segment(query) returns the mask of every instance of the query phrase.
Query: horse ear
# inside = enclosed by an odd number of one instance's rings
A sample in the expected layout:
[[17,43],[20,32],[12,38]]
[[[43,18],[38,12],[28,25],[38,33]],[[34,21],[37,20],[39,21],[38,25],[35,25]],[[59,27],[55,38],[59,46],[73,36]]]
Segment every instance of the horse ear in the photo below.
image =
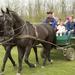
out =
[[5,13],[3,9],[1,7],[1,12],[4,14]]
[[9,14],[9,10],[10,9],[6,8],[6,13]]

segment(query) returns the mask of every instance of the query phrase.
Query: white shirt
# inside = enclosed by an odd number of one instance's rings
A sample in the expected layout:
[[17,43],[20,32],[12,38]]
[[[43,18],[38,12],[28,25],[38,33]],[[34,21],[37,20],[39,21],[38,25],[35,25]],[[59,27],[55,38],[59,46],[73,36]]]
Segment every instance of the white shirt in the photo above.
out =
[[61,33],[66,32],[65,26],[61,25],[57,26],[58,31],[57,32]]

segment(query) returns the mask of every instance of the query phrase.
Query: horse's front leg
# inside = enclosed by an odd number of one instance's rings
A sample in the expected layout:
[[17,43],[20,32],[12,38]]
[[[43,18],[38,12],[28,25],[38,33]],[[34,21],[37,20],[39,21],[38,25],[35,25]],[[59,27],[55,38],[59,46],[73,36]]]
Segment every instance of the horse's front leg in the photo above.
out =
[[4,72],[6,63],[9,56],[10,55],[12,54],[10,54],[11,50],[9,46],[6,47],[6,52],[4,57],[2,66],[0,75]]
[[[14,67],[16,67],[15,61],[13,59],[11,55],[11,53],[9,53],[9,56],[8,56],[10,60]],[[11,45],[3,45],[6,51],[11,50],[13,46]]]
[[35,53],[36,61],[37,64],[39,64],[39,62],[37,52],[37,47],[35,45],[33,48]]
[[25,59],[24,60],[27,65],[28,63],[28,66],[32,68],[36,66],[35,65],[29,62],[28,59],[31,49],[31,46],[27,46],[26,48],[25,55]]
[[21,75],[20,74],[22,70],[22,62],[25,51],[25,50],[22,49],[22,47],[18,47],[18,60],[19,64],[18,71],[17,75]]
[[12,63],[14,68],[17,66],[11,55],[11,52],[9,55],[9,58],[11,62]]

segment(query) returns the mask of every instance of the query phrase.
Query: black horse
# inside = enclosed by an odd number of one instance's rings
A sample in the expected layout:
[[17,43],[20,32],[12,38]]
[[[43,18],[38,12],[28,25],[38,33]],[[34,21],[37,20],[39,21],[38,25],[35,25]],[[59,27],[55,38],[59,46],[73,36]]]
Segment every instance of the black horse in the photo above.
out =
[[[31,67],[35,67],[33,63],[32,65],[28,60],[29,55],[32,47],[34,46],[32,45],[36,45],[37,42],[42,44],[44,48],[44,51],[45,55],[44,56],[43,67],[46,63],[47,57],[50,62],[51,60],[50,55],[50,51],[53,46],[52,44],[47,43],[43,41],[40,41],[43,40],[54,43],[55,45],[56,41],[56,38],[55,31],[52,29],[53,28],[47,25],[42,24],[35,26],[34,26],[28,22],[25,21],[25,23],[14,11],[10,12],[7,8],[7,12],[5,13],[3,13],[5,19],[4,22],[4,27],[3,25],[4,29],[4,33],[6,35],[4,36],[13,37],[17,40],[15,40],[18,50],[18,54],[19,66],[18,73],[20,73],[22,69],[22,60],[25,54],[25,62]],[[38,40],[39,38],[40,40]]]
[[[3,19],[4,19],[2,15],[0,17],[0,42],[4,41],[5,39],[3,35],[4,34],[2,24],[3,26]],[[6,42],[2,44],[7,52],[12,49],[13,46],[15,46],[15,44],[11,45],[10,43],[9,45],[9,42]],[[10,53],[9,56],[9,58],[14,67],[16,66],[15,62],[12,57]],[[11,42],[13,43],[14,42],[10,41]],[[4,61],[5,63],[5,60]]]
[[[1,71],[3,72],[5,68],[5,66],[8,56],[12,64],[13,64],[13,67],[16,67],[15,61],[13,59],[11,55],[11,50],[14,46],[16,46],[16,43],[15,43],[15,38],[14,38],[8,41],[9,40],[5,41],[6,40],[6,37],[4,36],[4,31],[3,30],[5,30],[3,29],[3,19],[5,19],[3,18],[3,15],[0,16],[0,42],[3,42],[2,45],[4,48],[5,49],[6,53],[5,53],[4,60],[3,60],[3,66],[2,66]],[[38,61],[38,56],[37,56],[37,47],[36,46],[33,46],[33,49],[35,53],[35,56],[36,56],[36,63],[39,64],[39,61]],[[3,73],[0,73],[0,74],[3,74]],[[2,10],[3,13],[3,10]],[[3,41],[4,41],[4,42]]]
[[[4,48],[6,52],[3,62],[4,62],[2,68],[3,66],[2,71],[4,71],[6,61],[5,60],[7,56],[6,54],[9,53],[8,56],[14,68],[16,67],[15,61],[13,59],[11,55],[12,54],[8,52],[11,51],[12,47],[16,45],[15,44],[12,44],[12,45],[8,43],[12,42],[13,43],[13,41],[9,41],[11,42],[3,42],[2,45]],[[3,27],[3,19],[4,19],[2,15],[0,17],[0,42],[4,41],[5,40],[4,36]]]

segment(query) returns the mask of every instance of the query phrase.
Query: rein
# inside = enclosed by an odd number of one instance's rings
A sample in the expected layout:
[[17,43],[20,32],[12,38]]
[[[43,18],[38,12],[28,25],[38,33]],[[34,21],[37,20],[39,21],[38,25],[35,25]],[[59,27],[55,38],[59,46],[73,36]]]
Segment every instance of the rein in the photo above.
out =
[[[25,27],[25,24],[13,30],[15,31],[23,27],[24,25]],[[0,31],[0,32],[4,32],[5,31]]]
[[[26,36],[19,36],[15,38],[20,39],[31,39],[43,42],[48,44],[53,45],[57,47],[61,47],[57,45],[49,41],[50,42],[43,40],[42,40],[36,37],[28,35],[24,35]],[[0,43],[0,45],[6,43],[7,44],[11,44],[14,45],[14,43],[7,43],[8,42],[12,40],[13,40],[14,37],[12,37],[7,40]]]
[[[36,37],[28,35],[23,36],[19,36],[15,38],[21,39],[25,39],[25,38],[29,39],[33,39],[39,41],[50,44],[51,45],[55,45],[53,46],[59,47],[59,46],[51,42],[50,42],[37,38],[38,36],[37,30],[35,26],[32,27],[35,29]],[[16,30],[20,29],[22,27],[26,26],[27,32],[28,34],[28,26],[24,24],[25,25],[18,27],[20,28],[14,29]],[[15,35],[16,37],[19,33]]]
[[23,36],[19,36],[15,38],[22,39],[31,39],[43,42],[48,44],[53,45],[57,47],[59,47],[59,46],[49,41],[49,42],[38,38],[33,36],[27,35]]
[[25,24],[13,30],[15,31],[23,27],[24,25],[25,27]]
[[[59,47],[59,46],[51,42],[50,42],[37,38],[38,34],[36,30],[36,28],[37,27],[33,26],[35,28],[35,32],[37,36],[36,37],[28,35],[23,36],[19,36],[17,38],[17,34],[18,35],[23,31],[25,25],[28,32],[28,28],[25,24],[13,30],[15,31],[23,27],[23,29],[18,33],[12,37],[9,38],[9,39],[2,42],[0,44],[6,43],[12,40],[13,40],[14,37],[19,39],[23,39],[28,38],[26,39],[31,39],[43,42],[48,44],[53,45],[57,47]],[[1,32],[2,32],[4,31],[0,31]]]
[[[13,37],[10,38],[4,41],[0,42],[0,45],[7,43],[8,44],[7,42],[11,41],[13,38]],[[8,38],[8,37],[7,36],[7,38]]]

